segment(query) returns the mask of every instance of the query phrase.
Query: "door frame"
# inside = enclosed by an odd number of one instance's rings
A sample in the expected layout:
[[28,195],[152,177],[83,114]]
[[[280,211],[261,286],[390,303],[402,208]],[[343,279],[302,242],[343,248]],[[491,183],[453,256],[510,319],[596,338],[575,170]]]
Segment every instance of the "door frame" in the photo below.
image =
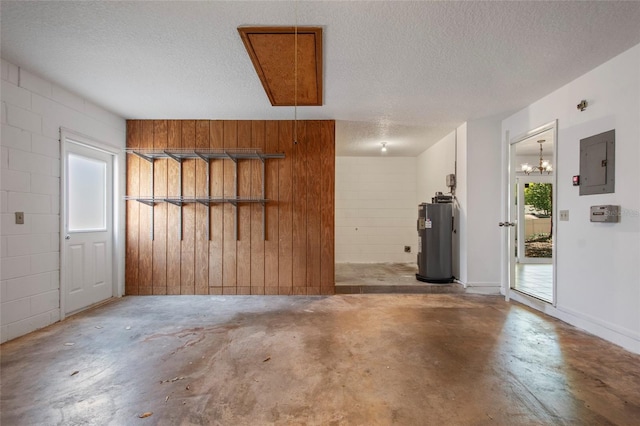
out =
[[123,295],[124,258],[123,235],[122,229],[124,222],[122,203],[117,201],[122,199],[124,180],[120,175],[124,168],[122,163],[123,159],[121,150],[91,137],[61,126],[60,131],[60,239],[59,247],[60,251],[59,299],[60,309],[60,320],[64,320],[66,316],[66,291],[67,259],[65,246],[67,207],[68,202],[67,198],[66,181],[67,174],[66,165],[66,158],[69,144],[81,145],[110,155],[112,159],[113,176],[112,185],[112,291],[112,297],[119,297]]
[[[503,185],[505,189],[502,194],[504,210],[509,221],[517,221],[518,217],[517,208],[512,201],[517,170],[517,165],[512,164],[512,150],[515,149],[514,145],[544,132],[552,131],[554,140],[553,156],[554,160],[554,172],[552,176],[552,191],[553,201],[552,218],[554,225],[552,233],[553,255],[552,261],[553,275],[552,292],[553,296],[551,306],[555,307],[557,303],[557,248],[558,200],[557,196],[558,156],[558,121],[557,119],[510,139],[509,131],[505,133],[506,146],[505,153],[507,170],[505,171],[506,181]],[[541,308],[548,303],[510,288],[515,278],[515,256],[512,250],[518,226],[515,227],[505,227],[509,230],[502,237],[503,269],[502,278],[503,276],[502,288],[507,302],[511,299],[517,300],[538,301],[543,304]]]

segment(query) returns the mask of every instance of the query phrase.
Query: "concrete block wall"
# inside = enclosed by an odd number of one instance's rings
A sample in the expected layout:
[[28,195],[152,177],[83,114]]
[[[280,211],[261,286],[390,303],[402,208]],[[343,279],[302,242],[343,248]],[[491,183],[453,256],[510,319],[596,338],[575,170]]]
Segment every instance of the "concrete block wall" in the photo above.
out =
[[[60,127],[64,127],[120,148],[125,146],[126,130],[125,120],[78,96],[3,59],[1,63],[1,78],[0,97],[1,101],[0,204],[1,221],[0,226],[0,342],[7,341],[58,321],[60,317],[60,284],[59,280],[60,238]],[[25,212],[24,225],[15,224],[15,212]]]
[[[335,257],[337,263],[345,262],[360,263],[395,262],[416,262],[417,238],[416,224],[417,216],[416,191],[416,160],[412,157],[336,157],[336,164]],[[404,246],[411,246],[411,253],[404,253]]]

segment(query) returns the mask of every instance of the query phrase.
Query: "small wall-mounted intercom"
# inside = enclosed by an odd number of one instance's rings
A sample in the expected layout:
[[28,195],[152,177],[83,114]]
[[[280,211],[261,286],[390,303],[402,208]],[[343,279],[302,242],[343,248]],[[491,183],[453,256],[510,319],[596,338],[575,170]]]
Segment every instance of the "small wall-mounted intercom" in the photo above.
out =
[[600,205],[596,206],[590,206],[590,221],[593,222],[610,223],[614,223],[619,222],[620,214],[620,206],[616,205]]

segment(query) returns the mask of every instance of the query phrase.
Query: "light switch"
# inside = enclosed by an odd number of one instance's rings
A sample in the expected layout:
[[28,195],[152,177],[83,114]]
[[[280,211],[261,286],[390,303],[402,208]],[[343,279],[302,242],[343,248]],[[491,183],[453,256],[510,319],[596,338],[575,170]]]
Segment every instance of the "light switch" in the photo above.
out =
[[569,210],[560,210],[559,213],[559,220],[562,221],[569,221]]
[[18,224],[24,224],[24,212],[15,212],[15,223]]

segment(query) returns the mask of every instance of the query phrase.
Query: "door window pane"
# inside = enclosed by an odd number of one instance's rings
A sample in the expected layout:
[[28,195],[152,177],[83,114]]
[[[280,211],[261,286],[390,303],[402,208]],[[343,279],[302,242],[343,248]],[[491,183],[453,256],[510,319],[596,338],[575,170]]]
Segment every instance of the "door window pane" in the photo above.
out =
[[68,222],[69,231],[81,231],[106,230],[106,174],[107,166],[106,162],[69,153],[68,158]]
[[524,234],[524,256],[528,258],[552,258],[552,229],[553,225],[552,218],[552,183],[539,183],[531,182],[524,184],[524,221],[525,225]]

